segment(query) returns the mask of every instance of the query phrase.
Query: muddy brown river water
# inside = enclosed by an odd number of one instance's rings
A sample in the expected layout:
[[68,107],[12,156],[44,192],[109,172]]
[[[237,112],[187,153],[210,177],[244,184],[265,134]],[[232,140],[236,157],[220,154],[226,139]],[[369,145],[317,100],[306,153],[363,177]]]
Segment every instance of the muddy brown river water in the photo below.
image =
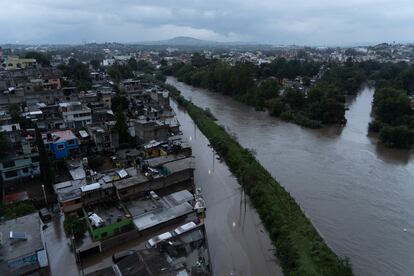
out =
[[[308,129],[270,117],[266,112],[260,112],[221,94],[192,87],[177,81],[173,78],[168,78],[167,82],[177,87],[185,97],[201,107],[208,107],[217,118],[219,123],[236,135],[243,146],[254,150],[259,161],[294,197],[330,246],[338,255],[349,257],[356,275],[414,275],[414,163],[412,151],[387,149],[377,144],[376,139],[368,135],[367,127],[370,120],[371,104],[374,91],[366,87],[350,102],[346,115],[348,122],[344,127],[329,127],[317,130]],[[271,254],[265,254],[272,251],[267,235],[263,231],[256,213],[248,205],[246,212],[240,203],[241,194],[236,182],[225,166],[216,160],[214,165],[211,149],[206,148],[204,138],[187,115],[175,106],[184,134],[191,137],[198,163],[206,163],[196,170],[196,182],[201,181],[208,206],[207,225],[213,263],[217,275],[228,275],[233,271],[235,275],[276,275],[281,272]]]

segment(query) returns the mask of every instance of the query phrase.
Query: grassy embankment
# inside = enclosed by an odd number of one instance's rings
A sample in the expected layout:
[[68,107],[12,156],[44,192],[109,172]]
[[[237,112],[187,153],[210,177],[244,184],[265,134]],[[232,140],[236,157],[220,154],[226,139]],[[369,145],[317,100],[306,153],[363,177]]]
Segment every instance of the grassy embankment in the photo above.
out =
[[261,218],[277,251],[277,255],[281,263],[285,275],[352,275],[351,267],[347,260],[340,259],[326,244],[292,197],[270,174],[256,159],[250,151],[242,147],[224,128],[213,121],[208,113],[183,97],[175,87],[164,85],[170,91],[180,106],[184,107],[197,125],[224,160],[245,190]]

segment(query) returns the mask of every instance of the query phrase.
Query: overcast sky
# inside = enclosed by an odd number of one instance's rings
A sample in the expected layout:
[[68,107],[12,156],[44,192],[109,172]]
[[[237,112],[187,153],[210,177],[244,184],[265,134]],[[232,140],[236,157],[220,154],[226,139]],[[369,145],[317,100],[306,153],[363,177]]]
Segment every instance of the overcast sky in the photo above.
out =
[[414,0],[230,0],[57,0],[0,0],[0,43],[58,43],[107,42],[111,41],[124,42],[132,42],[167,39],[177,36],[191,36],[196,38],[219,41],[249,41],[282,44],[321,45],[348,45],[368,42],[372,43],[397,41],[408,42],[414,41]]

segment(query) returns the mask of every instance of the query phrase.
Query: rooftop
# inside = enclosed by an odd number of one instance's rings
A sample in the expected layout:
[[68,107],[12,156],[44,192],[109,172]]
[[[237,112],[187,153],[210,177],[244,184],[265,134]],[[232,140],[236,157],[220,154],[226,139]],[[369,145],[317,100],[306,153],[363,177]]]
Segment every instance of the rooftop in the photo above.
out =
[[180,217],[184,215],[190,214],[193,210],[193,206],[187,202],[168,208],[156,209],[156,210],[145,213],[134,218],[134,223],[138,230],[141,231],[145,230],[158,225]]
[[94,213],[100,217],[103,220],[105,225],[110,225],[117,222],[117,221],[125,219],[131,215],[127,212],[123,206],[115,203],[104,203],[106,204],[101,204],[86,208],[85,210],[88,214],[88,216],[90,212]]
[[[43,244],[41,236],[40,221],[38,213],[34,213],[25,216],[10,220],[4,222],[0,224],[0,232],[2,236],[2,243],[0,249],[1,256],[4,260],[8,260],[16,258],[43,249]],[[15,233],[24,233],[25,239],[13,239],[9,238],[11,230]]]
[[[77,138],[71,130],[61,130],[63,131],[58,131],[50,132],[51,136],[52,136],[53,142],[64,141],[75,139],[77,139]],[[48,140],[47,134],[43,134],[43,139],[46,140],[44,139]]]

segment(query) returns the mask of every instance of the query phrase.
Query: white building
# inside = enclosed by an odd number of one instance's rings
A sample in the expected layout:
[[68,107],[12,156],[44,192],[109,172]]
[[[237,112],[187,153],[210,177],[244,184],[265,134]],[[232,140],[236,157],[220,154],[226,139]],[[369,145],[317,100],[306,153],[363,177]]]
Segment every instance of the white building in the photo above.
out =
[[83,105],[79,102],[64,102],[66,103],[61,103],[59,104],[59,108],[62,113],[64,123],[67,128],[81,128],[85,127],[92,122],[91,109]]

